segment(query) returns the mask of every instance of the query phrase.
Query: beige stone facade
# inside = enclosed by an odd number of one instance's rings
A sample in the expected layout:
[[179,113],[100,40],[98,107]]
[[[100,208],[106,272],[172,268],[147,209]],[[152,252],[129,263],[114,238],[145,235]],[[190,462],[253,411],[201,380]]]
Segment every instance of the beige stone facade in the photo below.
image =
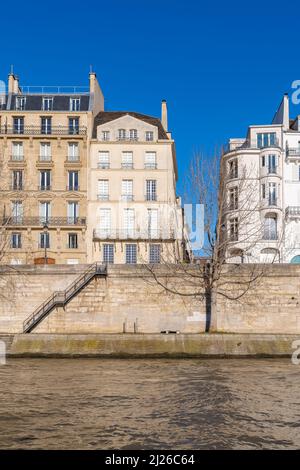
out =
[[162,120],[148,116],[127,112],[116,113],[104,111],[104,98],[95,74],[90,72],[88,89],[21,89],[17,76],[9,74],[8,89],[0,106],[0,174],[1,264],[77,264],[101,261],[118,263],[133,262],[159,262],[162,255],[173,260],[183,258],[182,229],[182,213],[180,200],[176,195],[177,168],[174,142],[167,130],[167,112],[166,103],[162,102]]
[[[127,112],[105,113],[99,114],[95,122],[94,133],[90,146],[88,205],[89,230],[87,238],[93,242],[89,249],[89,260],[119,263],[136,263],[160,262],[162,258],[174,261],[183,257],[182,237],[182,215],[180,199],[176,197],[177,168],[174,141],[158,119],[151,119],[147,116]],[[161,108],[166,108],[164,101]]]

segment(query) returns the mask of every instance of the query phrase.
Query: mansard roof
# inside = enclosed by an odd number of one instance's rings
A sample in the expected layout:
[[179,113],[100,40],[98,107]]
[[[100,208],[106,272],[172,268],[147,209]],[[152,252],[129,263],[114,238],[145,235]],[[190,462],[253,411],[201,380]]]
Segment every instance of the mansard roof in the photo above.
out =
[[26,100],[24,112],[29,111],[43,111],[43,98],[53,98],[53,109],[50,111],[63,111],[70,112],[70,98],[80,98],[80,112],[89,111],[89,106],[90,98],[89,94],[76,95],[72,94],[42,94],[29,94],[21,95],[11,94],[11,100],[9,94],[6,98],[5,103],[0,109],[5,110],[16,110],[16,97],[24,96]]

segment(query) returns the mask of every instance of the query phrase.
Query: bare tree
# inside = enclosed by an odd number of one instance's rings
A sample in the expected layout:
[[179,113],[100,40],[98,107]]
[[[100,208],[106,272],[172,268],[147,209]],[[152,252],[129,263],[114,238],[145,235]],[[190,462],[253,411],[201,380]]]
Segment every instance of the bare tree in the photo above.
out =
[[[170,257],[169,253],[162,256],[161,262],[164,266],[164,275],[160,274],[162,269],[155,265],[145,265],[155,282],[168,292],[187,297],[194,297],[205,303],[206,317],[206,333],[214,329],[215,310],[217,298],[221,296],[231,301],[241,302],[242,298],[257,284],[264,274],[264,267],[263,263],[258,264],[253,254],[264,237],[264,225],[261,215],[261,204],[259,183],[252,168],[247,165],[239,165],[238,171],[235,166],[228,166],[228,162],[217,155],[209,159],[200,154],[196,154],[191,161],[185,181],[184,203],[202,204],[204,208],[204,217],[203,226],[184,227],[189,233],[203,230],[204,234],[203,238],[204,242],[202,248],[192,254],[194,258],[192,265],[181,259],[173,256],[173,262],[169,261]],[[247,267],[242,265],[246,258],[252,258],[252,263],[247,263]],[[181,284],[174,283],[174,276],[182,278]],[[278,248],[282,240],[282,234],[276,242]],[[269,261],[274,262],[275,257]]]

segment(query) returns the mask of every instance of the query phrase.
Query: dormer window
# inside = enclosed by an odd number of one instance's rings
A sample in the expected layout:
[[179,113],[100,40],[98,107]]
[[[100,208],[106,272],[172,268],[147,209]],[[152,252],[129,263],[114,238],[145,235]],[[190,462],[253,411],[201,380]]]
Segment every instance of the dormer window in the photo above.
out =
[[129,134],[130,141],[131,140],[138,140],[138,134],[136,129],[130,129]]
[[108,131],[102,131],[102,140],[105,141],[109,141],[110,139],[110,132]]
[[16,97],[16,110],[21,110],[19,111],[25,110],[26,101],[26,97],[21,96],[17,96],[19,97]]
[[146,131],[145,136],[146,141],[153,141],[154,139],[154,135],[153,131]]
[[125,140],[126,138],[126,130],[124,129],[119,129],[118,132],[118,140]]
[[70,111],[80,111],[80,98],[70,98]]
[[46,97],[44,98],[43,99],[43,108],[42,106],[43,111],[52,111],[53,109],[53,98],[51,97]]

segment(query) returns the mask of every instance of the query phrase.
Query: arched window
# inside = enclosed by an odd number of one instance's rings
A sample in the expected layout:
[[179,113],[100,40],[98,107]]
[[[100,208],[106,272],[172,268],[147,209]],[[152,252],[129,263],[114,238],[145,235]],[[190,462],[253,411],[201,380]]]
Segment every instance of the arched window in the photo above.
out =
[[266,240],[277,240],[277,216],[274,214],[267,214],[265,217],[264,221],[263,234],[263,238]]
[[300,255],[298,255],[294,256],[291,260],[290,263],[295,264],[300,264]]

